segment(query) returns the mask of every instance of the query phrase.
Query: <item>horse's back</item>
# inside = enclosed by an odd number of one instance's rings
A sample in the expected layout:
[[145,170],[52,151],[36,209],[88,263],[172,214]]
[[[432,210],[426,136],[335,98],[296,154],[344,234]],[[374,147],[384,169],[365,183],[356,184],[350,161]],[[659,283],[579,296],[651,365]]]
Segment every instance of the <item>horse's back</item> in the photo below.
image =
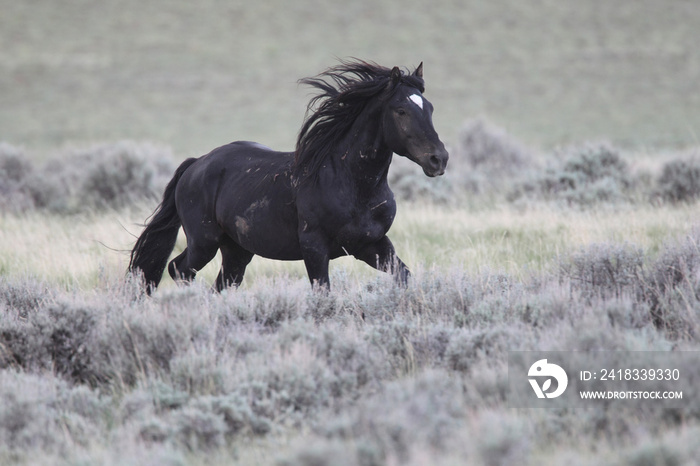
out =
[[293,162],[293,153],[289,152],[279,152],[259,143],[247,141],[238,141],[216,148],[208,154],[200,158],[201,163],[209,165],[208,171],[216,172],[222,168],[233,173],[240,173],[243,175],[248,175],[258,173],[264,169],[270,171],[291,169],[291,165]]

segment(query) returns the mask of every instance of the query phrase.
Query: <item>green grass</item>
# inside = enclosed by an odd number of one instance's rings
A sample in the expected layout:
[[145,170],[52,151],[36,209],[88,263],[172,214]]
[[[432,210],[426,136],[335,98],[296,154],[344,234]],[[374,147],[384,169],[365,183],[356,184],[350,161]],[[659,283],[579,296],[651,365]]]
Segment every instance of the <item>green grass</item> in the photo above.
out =
[[414,66],[424,60],[428,95],[435,105],[435,124],[443,139],[453,144],[463,120],[484,115],[523,141],[538,148],[602,138],[630,147],[681,146],[698,144],[700,55],[695,42],[700,13],[692,2],[644,0],[562,2],[557,0],[483,2],[421,1],[289,2],[270,0],[255,3],[206,0],[195,3],[182,1],[93,3],[71,0],[58,4],[45,0],[30,3],[5,0],[0,1],[0,72],[0,138],[41,156],[64,146],[127,138],[168,144],[179,157],[203,154],[222,144],[239,139],[256,140],[280,149],[292,149],[309,96],[307,90],[296,86],[297,79],[320,72],[341,57],[354,56],[392,65]]
[[[389,234],[400,256],[413,269],[442,271],[457,268],[476,273],[491,271],[511,273],[518,275],[546,271],[559,255],[589,244],[610,242],[635,244],[655,254],[664,241],[688,231],[694,226],[700,208],[696,203],[662,208],[640,205],[582,211],[578,210],[563,211],[546,203],[523,210],[510,205],[503,205],[477,211],[399,202],[399,215]],[[144,204],[137,208],[66,217],[38,212],[0,216],[0,269],[6,277],[34,277],[52,283],[86,290],[120,280],[125,274],[129,259],[128,253],[141,229],[138,225],[145,220],[153,206]],[[305,282],[306,274],[303,263],[274,261],[256,257],[248,268],[243,286],[251,285],[262,279],[284,276]],[[343,258],[331,262],[331,271],[348,274],[358,280],[369,280],[378,273],[352,258]],[[220,262],[217,258],[200,273],[201,279],[211,284],[217,275]],[[178,254],[185,246],[184,236],[181,232],[173,255]],[[167,276],[163,284],[170,287],[172,282]]]

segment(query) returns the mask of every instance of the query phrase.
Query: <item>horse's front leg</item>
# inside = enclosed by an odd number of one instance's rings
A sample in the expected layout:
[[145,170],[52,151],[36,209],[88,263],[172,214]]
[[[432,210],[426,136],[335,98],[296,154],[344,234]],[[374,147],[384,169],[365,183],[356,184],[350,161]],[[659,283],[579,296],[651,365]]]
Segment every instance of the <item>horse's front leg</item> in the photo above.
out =
[[321,233],[305,233],[300,234],[300,243],[302,255],[304,262],[312,287],[317,287],[328,290],[330,289],[329,272],[329,268],[330,254],[326,239]]
[[378,270],[392,274],[401,286],[406,286],[409,278],[411,274],[405,263],[396,255],[395,249],[389,237],[385,236],[378,241],[366,246],[354,254],[356,258],[365,262]]

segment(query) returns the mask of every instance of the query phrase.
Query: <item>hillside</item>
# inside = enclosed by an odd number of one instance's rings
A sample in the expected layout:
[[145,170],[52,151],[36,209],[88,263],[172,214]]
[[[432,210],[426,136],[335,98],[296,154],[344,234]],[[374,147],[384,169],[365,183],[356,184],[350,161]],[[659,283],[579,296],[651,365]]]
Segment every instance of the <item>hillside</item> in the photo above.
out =
[[256,140],[281,149],[292,149],[308,98],[308,90],[297,87],[296,80],[318,73],[335,62],[335,57],[353,56],[385,64],[412,67],[424,60],[428,95],[436,107],[436,127],[446,141],[453,142],[463,120],[484,115],[530,145],[544,147],[601,138],[632,147],[696,145],[700,123],[700,52],[696,46],[696,32],[700,24],[700,11],[692,1],[635,0],[563,2],[555,0],[455,1],[380,1],[333,2],[268,0],[256,3],[218,0],[154,2],[127,0],[115,4],[108,2],[61,1],[18,2],[2,0],[0,6],[0,139],[41,154],[69,145],[126,139],[147,140],[171,146],[179,157],[199,155],[234,139]]

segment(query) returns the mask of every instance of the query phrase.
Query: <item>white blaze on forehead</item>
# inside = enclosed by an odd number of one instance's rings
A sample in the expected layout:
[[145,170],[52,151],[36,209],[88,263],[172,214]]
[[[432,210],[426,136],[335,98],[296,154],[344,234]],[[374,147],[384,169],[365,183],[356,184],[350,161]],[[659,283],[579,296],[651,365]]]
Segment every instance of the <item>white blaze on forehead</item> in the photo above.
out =
[[422,109],[423,109],[423,101],[422,97],[416,94],[412,94],[414,95],[409,96],[409,99],[418,106]]

